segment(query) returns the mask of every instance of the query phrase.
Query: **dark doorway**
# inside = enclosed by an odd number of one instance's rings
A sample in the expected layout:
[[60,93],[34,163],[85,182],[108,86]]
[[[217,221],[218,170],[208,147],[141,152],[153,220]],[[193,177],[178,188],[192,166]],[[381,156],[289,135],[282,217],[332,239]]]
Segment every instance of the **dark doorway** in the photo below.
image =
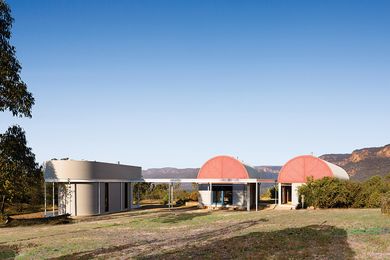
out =
[[108,212],[109,210],[109,183],[105,183],[105,196],[104,200],[105,206],[105,212]]
[[125,187],[125,195],[124,193],[125,200],[125,204],[124,206],[127,210],[128,206],[129,199],[128,196],[128,183],[124,183]]
[[213,185],[212,188],[212,203],[216,205],[222,205],[220,206],[228,205],[232,205],[232,200],[233,194],[232,189],[233,191],[232,185]]
[[283,184],[281,188],[282,188],[282,204],[290,204],[292,200],[292,188],[291,184]]

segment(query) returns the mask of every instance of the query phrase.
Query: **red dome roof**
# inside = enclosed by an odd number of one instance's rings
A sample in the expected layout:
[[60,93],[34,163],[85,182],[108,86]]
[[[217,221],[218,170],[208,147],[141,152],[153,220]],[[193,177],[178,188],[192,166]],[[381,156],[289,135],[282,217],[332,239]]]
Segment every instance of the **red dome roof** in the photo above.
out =
[[285,164],[281,170],[278,177],[278,183],[306,183],[308,177],[313,177],[313,179],[320,179],[324,177],[334,177],[334,174],[327,162],[316,157],[309,155],[305,155],[303,156],[299,156],[292,159]]
[[232,157],[228,156],[218,156],[209,160],[203,165],[199,171],[197,178],[200,179],[245,179],[249,178],[249,175],[244,164],[238,160]]

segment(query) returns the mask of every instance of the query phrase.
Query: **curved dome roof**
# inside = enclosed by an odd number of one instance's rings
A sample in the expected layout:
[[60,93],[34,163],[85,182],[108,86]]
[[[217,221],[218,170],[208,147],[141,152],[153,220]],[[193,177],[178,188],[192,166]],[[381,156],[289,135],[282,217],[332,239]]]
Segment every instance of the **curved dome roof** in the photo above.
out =
[[197,178],[200,179],[239,179],[258,178],[260,177],[260,173],[252,167],[245,164],[231,156],[217,156],[208,160],[199,170]]
[[349,176],[345,170],[338,166],[328,162],[316,157],[309,155],[305,155],[296,157],[290,160],[284,165],[279,174],[278,179],[278,183],[305,183],[308,177],[312,177],[316,180],[325,177],[332,177],[347,180],[349,179]]

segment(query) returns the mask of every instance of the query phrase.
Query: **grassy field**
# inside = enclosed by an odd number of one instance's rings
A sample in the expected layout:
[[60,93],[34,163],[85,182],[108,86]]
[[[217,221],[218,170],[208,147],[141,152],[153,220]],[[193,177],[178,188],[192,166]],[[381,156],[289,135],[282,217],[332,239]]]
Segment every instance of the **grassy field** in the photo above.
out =
[[293,211],[264,210],[259,212],[213,211],[181,208],[170,211],[162,209],[141,210],[104,216],[76,219],[72,224],[42,225],[19,227],[0,227],[0,258],[61,258],[65,259],[116,258],[161,258],[166,259],[199,258],[251,258],[274,259],[300,259],[304,258],[331,259],[390,259],[390,217],[381,215],[380,210],[374,209],[297,210]]

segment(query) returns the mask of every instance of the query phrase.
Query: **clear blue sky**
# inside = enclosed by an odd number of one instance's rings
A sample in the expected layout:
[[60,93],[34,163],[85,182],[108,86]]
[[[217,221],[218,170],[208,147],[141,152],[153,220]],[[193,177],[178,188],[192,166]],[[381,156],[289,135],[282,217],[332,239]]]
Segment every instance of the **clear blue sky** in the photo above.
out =
[[32,119],[12,118],[9,112],[0,114],[0,129],[3,133],[10,124],[19,123],[26,131],[29,142],[40,163],[45,160],[65,157],[139,165],[145,168],[170,166],[177,167],[198,167],[211,156],[221,154],[237,156],[248,163],[256,165],[280,165],[293,156],[312,152],[316,155],[349,152],[357,148],[390,144],[390,1],[291,1],[170,1],[150,0],[128,1],[51,1],[9,0],[15,20],[12,40],[23,68],[22,77],[36,98]]

